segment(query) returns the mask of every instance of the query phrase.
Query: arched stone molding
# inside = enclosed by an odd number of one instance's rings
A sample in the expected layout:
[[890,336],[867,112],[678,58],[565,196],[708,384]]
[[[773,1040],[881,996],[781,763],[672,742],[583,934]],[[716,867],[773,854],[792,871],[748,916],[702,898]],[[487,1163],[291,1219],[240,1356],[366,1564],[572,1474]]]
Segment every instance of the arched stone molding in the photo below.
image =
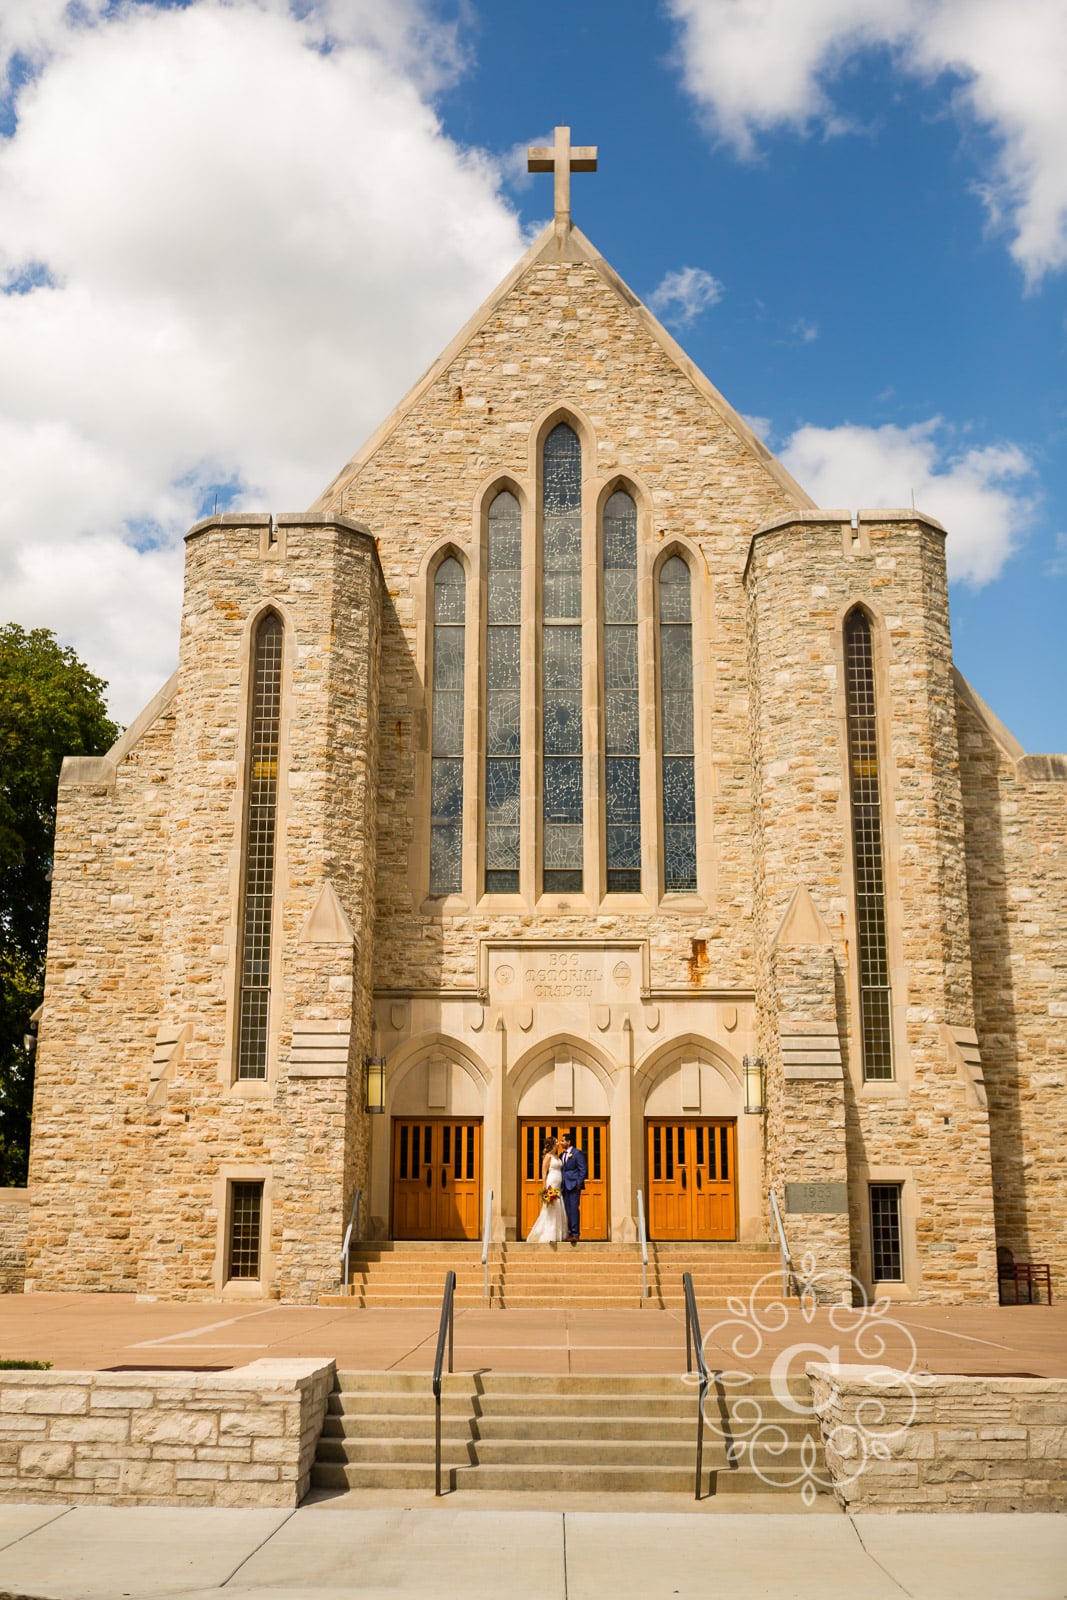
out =
[[[740,1064],[719,1046],[699,1035],[691,1034],[674,1038],[653,1050],[638,1063],[634,1072],[634,1100],[642,1118],[647,1115],[676,1116],[737,1116],[743,1111],[743,1078]],[[709,1072],[700,1074],[700,1096],[692,1107],[656,1105],[652,1096],[689,1062],[708,1068]]]
[[541,482],[541,452],[545,441],[553,429],[561,423],[571,427],[578,436],[582,449],[582,484],[590,489],[586,499],[591,514],[596,506],[597,453],[596,433],[591,420],[581,407],[569,402],[555,404],[548,408],[535,420],[530,432],[530,460],[529,481],[539,487]]
[[619,1069],[609,1058],[594,1049],[586,1042],[567,1034],[559,1034],[538,1042],[508,1069],[505,1087],[505,1114],[519,1115],[524,1092],[547,1070],[553,1069],[557,1060],[568,1059],[588,1070],[597,1081],[604,1098],[604,1110],[588,1111],[583,1114],[606,1116],[610,1115]]
[[[446,1034],[424,1034],[406,1041],[386,1062],[386,1118],[396,1115],[480,1115],[484,1112],[491,1075],[486,1067],[470,1049]],[[418,1068],[432,1060],[443,1060],[468,1080],[477,1103],[465,1104],[454,1110],[448,1105],[437,1108],[411,1106],[411,1085],[409,1081]]]

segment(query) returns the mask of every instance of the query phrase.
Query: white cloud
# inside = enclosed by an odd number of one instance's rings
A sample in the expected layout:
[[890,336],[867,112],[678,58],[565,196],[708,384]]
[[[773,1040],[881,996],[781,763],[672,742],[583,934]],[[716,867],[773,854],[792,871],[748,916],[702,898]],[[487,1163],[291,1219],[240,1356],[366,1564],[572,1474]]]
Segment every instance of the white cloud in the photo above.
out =
[[685,84],[703,110],[713,131],[746,157],[754,155],[760,134],[785,125],[803,133],[815,124],[832,133],[844,128],[829,91],[835,76],[859,51],[877,46],[890,48],[900,69],[928,80],[941,79],[955,107],[989,130],[999,146],[995,164],[979,187],[994,223],[1004,222],[1013,232],[1011,252],[1031,283],[1067,264],[1067,92],[1067,5],[1055,0],[877,0],[668,0],[669,9],[680,25],[680,58]]
[[804,318],[799,318],[792,326],[791,333],[803,344],[813,343],[818,337],[819,331],[818,324]]
[[1050,576],[1061,577],[1067,577],[1067,532],[1060,531],[1056,535],[1055,545],[1056,554],[1048,565],[1047,570]]
[[38,62],[38,77],[20,90],[16,131],[0,145],[0,282],[44,283],[0,298],[0,588],[5,619],[54,626],[111,682],[114,709],[128,720],[171,670],[176,652],[182,535],[215,483],[235,484],[239,502],[289,511],[308,504],[515,260],[525,242],[488,156],[459,149],[443,135],[427,97],[460,63],[454,33],[436,29],[414,0],[383,7],[374,0],[332,0],[294,18],[281,0],[201,0],[183,8],[125,7],[96,22],[66,23],[62,5],[9,5],[0,48],[19,48]]
[[1012,443],[958,450],[951,432],[938,417],[905,428],[889,425],[875,428],[848,424],[831,428],[801,426],[779,455],[789,471],[823,508],[908,507],[913,501],[917,509],[935,517],[947,529],[947,558],[950,577],[979,585],[996,578],[1027,530],[1033,516],[1033,500],[1025,485],[1034,468],[1021,448]]
[[647,298],[648,305],[665,322],[673,326],[688,326],[705,310],[721,298],[724,286],[703,268],[685,267],[679,270],[668,272],[657,287]]

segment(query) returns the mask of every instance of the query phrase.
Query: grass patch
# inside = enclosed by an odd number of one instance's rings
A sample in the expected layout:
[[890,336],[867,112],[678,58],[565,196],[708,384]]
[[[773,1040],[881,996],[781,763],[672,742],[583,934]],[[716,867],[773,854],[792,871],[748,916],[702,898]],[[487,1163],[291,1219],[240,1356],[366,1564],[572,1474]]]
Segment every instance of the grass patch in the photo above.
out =
[[0,1359],[0,1370],[49,1370],[52,1366],[51,1361],[42,1361],[18,1359]]

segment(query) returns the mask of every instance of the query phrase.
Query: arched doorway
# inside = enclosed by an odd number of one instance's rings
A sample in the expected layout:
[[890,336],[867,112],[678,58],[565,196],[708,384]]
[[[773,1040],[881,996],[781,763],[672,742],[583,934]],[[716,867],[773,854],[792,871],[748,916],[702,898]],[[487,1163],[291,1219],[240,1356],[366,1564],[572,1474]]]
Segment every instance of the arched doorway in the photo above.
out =
[[389,1231],[392,1238],[432,1240],[476,1239],[482,1230],[484,1083],[465,1060],[443,1049],[430,1049],[418,1055],[396,1085],[389,1104]]
[[575,1051],[564,1045],[554,1047],[535,1063],[524,1079],[518,1100],[517,1155],[518,1188],[516,1220],[517,1238],[525,1238],[540,1210],[541,1152],[545,1138],[567,1132],[585,1155],[589,1173],[581,1201],[582,1239],[607,1240],[610,1230],[610,1109],[606,1089],[598,1073]]

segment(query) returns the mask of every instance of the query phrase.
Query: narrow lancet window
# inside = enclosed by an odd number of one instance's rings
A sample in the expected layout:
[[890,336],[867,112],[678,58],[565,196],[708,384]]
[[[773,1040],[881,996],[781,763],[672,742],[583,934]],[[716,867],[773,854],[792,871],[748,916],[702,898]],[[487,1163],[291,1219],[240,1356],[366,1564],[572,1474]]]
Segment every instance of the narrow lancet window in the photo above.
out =
[[451,556],[439,565],[434,582],[431,771],[431,814],[430,895],[439,896],[460,892],[462,884],[463,771],[465,619],[465,576],[459,562]]
[[603,517],[603,614],[606,883],[608,893],[641,891],[641,870],[638,647],[637,628],[637,511],[632,497],[620,489],[607,500]]
[[542,886],[545,893],[580,893],[583,887],[583,821],[581,445],[571,427],[561,423],[546,437],[543,452],[542,654]]
[[660,692],[661,799],[663,822],[663,876],[665,892],[689,892],[697,889],[692,617],[690,571],[682,557],[670,557],[660,569],[658,587]]
[[878,756],[873,643],[869,618],[860,610],[852,611],[845,624],[846,691],[857,924],[857,952],[860,986],[860,1016],[864,1078],[872,1081],[894,1078],[891,1027],[891,1004],[884,882],[883,846]]
[[265,614],[256,629],[253,647],[253,675],[247,781],[247,805],[244,850],[244,875],[240,927],[241,952],[237,1060],[237,1076],[241,1079],[267,1078],[272,926],[276,846],[276,827],[283,630],[279,617],[273,612]]
[[485,800],[485,889],[487,893],[516,893],[519,889],[520,849],[520,693],[521,641],[521,511],[517,500],[509,491],[503,491],[495,496],[488,513],[488,543]]

